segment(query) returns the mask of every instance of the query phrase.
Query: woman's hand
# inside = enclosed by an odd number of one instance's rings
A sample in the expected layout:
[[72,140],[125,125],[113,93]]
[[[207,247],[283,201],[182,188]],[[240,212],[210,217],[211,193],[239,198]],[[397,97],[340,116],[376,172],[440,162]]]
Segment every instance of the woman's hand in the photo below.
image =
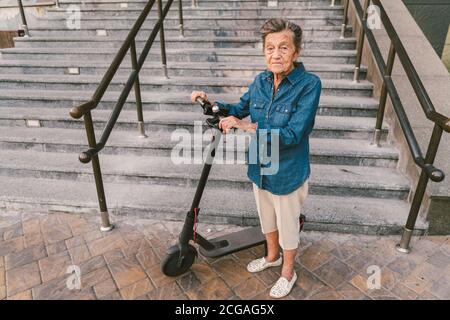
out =
[[226,134],[230,132],[230,130],[234,128],[243,130],[244,131],[255,132],[256,128],[256,124],[254,124],[250,122],[241,120],[233,116],[222,118],[219,123],[219,128]]
[[198,102],[195,100],[199,97],[205,100],[208,100],[207,95],[205,92],[201,91],[193,91],[191,94],[191,100],[193,103]]

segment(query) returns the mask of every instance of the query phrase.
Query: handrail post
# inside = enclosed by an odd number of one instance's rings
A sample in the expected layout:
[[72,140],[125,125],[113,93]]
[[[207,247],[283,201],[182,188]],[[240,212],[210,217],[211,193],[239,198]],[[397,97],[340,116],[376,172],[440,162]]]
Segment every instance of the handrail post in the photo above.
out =
[[183,37],[184,37],[184,32],[183,19],[183,15],[182,0],[178,0],[178,4],[179,18],[180,36]]
[[335,5],[335,0],[331,0],[331,2],[330,7],[334,7]]
[[[141,96],[141,92],[139,78],[139,74],[137,74],[134,84],[135,95],[137,111],[139,137],[142,138],[146,138],[144,123],[143,118],[142,101]],[[135,39],[133,39],[131,43],[130,50],[131,56],[132,70],[137,71],[138,67],[136,51]]]
[[345,0],[344,10],[344,14],[343,21],[341,28],[341,33],[340,38],[343,39],[345,38],[345,32],[347,27],[348,13],[349,4],[350,0]]
[[[100,166],[98,154],[95,154],[92,158],[92,163],[99,204],[101,215],[101,219],[102,223],[100,229],[102,231],[110,231],[115,227],[110,222],[107,207],[104,190]],[[96,142],[95,133],[92,120],[91,112],[89,110],[84,116],[85,129],[87,134],[88,142],[90,148],[96,148]]]
[[22,23],[22,28],[24,29],[25,37],[30,37],[29,31],[28,27],[24,10],[22,2],[22,0],[18,0],[19,9],[21,17]]
[[354,76],[353,82],[359,82],[360,68],[362,58],[362,54],[364,41],[365,34],[364,25],[366,24],[367,18],[368,13],[367,12],[370,2],[370,0],[365,0],[364,5],[363,17],[361,22],[361,26],[358,39],[357,52],[355,65]]
[[166,56],[165,46],[164,27],[164,21],[162,21],[162,0],[158,0],[158,16],[160,21],[161,19],[161,24],[159,32],[160,32],[160,39],[161,53],[161,57],[164,75],[167,79],[168,77],[167,67]]
[[371,145],[375,146],[380,147],[381,130],[383,122],[384,115],[387,97],[387,91],[386,78],[391,77],[394,62],[396,53],[394,44],[391,41],[386,67],[384,71],[383,81],[381,90],[379,103],[376,122],[373,138]]
[[[409,213],[406,225],[403,232],[400,242],[396,245],[396,249],[400,252],[404,253],[408,253],[411,251],[409,245],[413,232],[416,221],[426,189],[429,179],[424,169],[422,169],[421,173],[414,196]],[[430,141],[425,159],[425,164],[433,164],[435,157],[437,153],[443,130],[435,123],[432,135]]]
[[191,6],[193,7],[197,7],[198,5],[198,1],[196,0],[192,0]]

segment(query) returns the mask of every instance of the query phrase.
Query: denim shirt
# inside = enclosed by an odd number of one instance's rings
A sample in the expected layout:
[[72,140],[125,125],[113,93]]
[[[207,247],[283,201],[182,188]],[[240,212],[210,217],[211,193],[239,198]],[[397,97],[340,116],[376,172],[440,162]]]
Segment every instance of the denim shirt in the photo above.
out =
[[[257,143],[257,161],[248,162],[248,153],[247,154],[248,169],[247,174],[250,180],[260,188],[268,191],[276,195],[283,195],[291,193],[301,186],[310,177],[309,136],[313,128],[321,92],[321,82],[319,77],[306,71],[302,63],[296,63],[294,68],[279,84],[276,94],[273,94],[273,72],[267,71],[258,74],[246,93],[241,96],[239,104],[217,103],[221,109],[228,110],[228,114],[241,119],[250,115],[252,123],[257,123],[256,135],[252,137],[251,145]],[[271,141],[278,141],[279,150],[278,171],[274,174],[265,174],[263,168],[269,166],[264,161],[260,161],[261,153],[271,155]],[[267,140],[266,146],[267,150],[262,150],[261,140]],[[272,160],[270,166],[274,165]],[[261,138],[264,133],[264,139]]]

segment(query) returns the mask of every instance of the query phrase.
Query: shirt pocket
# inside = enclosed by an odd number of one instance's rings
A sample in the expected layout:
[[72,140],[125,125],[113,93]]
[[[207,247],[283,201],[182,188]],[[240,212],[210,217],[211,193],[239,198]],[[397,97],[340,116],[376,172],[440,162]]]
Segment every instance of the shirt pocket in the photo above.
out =
[[250,111],[251,121],[254,123],[260,121],[258,120],[262,120],[265,115],[265,108],[267,103],[265,101],[257,99],[253,100],[252,99],[250,106]]
[[271,125],[274,127],[282,127],[286,125],[289,121],[291,117],[293,112],[295,112],[296,108],[297,107],[293,104],[279,104],[274,107],[274,110],[270,118]]

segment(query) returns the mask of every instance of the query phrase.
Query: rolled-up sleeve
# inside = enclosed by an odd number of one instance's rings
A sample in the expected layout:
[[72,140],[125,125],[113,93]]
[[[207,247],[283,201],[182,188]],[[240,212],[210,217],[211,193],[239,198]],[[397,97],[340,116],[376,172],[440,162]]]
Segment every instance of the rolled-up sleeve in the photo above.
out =
[[279,135],[279,144],[280,150],[299,143],[304,136],[310,134],[314,125],[316,115],[319,104],[321,89],[322,88],[320,78],[315,77],[313,81],[309,82],[300,98],[296,109],[293,113],[288,123],[284,126],[280,128],[271,128],[269,123],[263,119],[259,120],[256,133],[258,138],[262,134],[267,134],[267,143],[271,143],[273,135]]

